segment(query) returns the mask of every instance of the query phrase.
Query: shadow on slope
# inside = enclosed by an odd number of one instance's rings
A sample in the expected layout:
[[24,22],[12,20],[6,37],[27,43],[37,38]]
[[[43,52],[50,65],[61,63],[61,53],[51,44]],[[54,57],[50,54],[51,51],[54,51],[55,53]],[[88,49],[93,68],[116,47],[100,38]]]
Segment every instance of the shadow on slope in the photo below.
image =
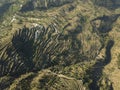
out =
[[13,3],[7,3],[3,4],[0,8],[0,18],[1,20],[4,14],[9,8]]
[[56,7],[61,6],[68,3],[72,3],[74,1],[72,0],[36,0],[32,1],[28,1],[25,5],[24,4],[20,11],[22,12],[31,11],[35,9],[41,10],[45,10],[51,8],[52,7]]
[[[99,80],[102,76],[102,71],[106,65],[110,63],[111,61],[112,56],[111,55],[111,50],[114,44],[114,41],[113,40],[109,40],[106,47],[106,53],[105,51],[106,56],[104,60],[98,60],[95,65],[94,65],[92,69],[89,73],[90,73],[90,78],[94,81],[90,84],[89,88],[92,90],[100,90],[100,86],[99,88],[98,83]],[[110,89],[108,86],[109,90],[113,90],[111,86]]]
[[[34,71],[38,71],[52,66],[59,65],[65,66],[73,64],[81,61],[82,60],[77,58],[80,57],[80,53],[76,53],[81,46],[80,44],[82,44],[77,39],[67,36],[66,40],[64,37],[66,37],[61,33],[55,29],[53,25],[49,25],[49,26],[45,28],[44,26],[40,25],[40,26],[32,28],[28,28],[24,27],[25,28],[21,29],[18,31],[13,35],[12,42],[8,44],[0,50],[0,76],[3,76],[8,75],[17,77],[18,76],[27,72]],[[75,60],[71,59],[74,58]],[[70,51],[72,50],[73,52]],[[74,31],[73,33],[75,33]]]
[[97,34],[102,33],[107,33],[111,31],[113,27],[114,21],[115,23],[118,18],[119,18],[120,14],[118,14],[109,16],[103,15],[102,17],[98,17],[92,20],[91,22],[92,28],[93,26],[93,31],[99,33]]

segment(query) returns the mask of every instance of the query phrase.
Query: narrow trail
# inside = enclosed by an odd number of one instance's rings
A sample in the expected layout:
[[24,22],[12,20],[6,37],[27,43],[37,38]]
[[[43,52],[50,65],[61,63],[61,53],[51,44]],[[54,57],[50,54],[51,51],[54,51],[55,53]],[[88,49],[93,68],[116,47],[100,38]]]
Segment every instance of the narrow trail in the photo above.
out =
[[[109,40],[107,44],[105,53],[106,55],[105,60],[100,60],[97,62],[96,63],[93,67],[92,70],[89,71],[90,77],[90,79],[94,80],[93,81],[89,86],[90,90],[100,90],[99,86],[97,84],[98,80],[101,78],[102,74],[102,72],[105,66],[111,62],[111,56],[112,58],[111,54],[111,50],[114,44],[114,41],[113,40]],[[111,90],[113,90],[112,87]],[[97,67],[99,68],[96,68]]]

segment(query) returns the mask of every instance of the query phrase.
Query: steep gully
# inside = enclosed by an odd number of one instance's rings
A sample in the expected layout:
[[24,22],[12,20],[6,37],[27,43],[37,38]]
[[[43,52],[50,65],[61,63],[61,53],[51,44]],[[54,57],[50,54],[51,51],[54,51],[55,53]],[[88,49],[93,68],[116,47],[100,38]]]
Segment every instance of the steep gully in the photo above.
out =
[[[98,82],[103,74],[102,73],[103,70],[105,66],[111,62],[112,55],[111,54],[111,50],[114,44],[114,40],[109,40],[107,41],[107,45],[104,44],[104,39],[101,43],[102,45],[100,49],[100,51],[104,48],[106,49],[105,53],[105,57],[104,60],[97,60],[97,61],[94,66],[90,69],[89,69],[87,73],[89,74],[89,78],[93,81],[92,82],[89,86],[90,90],[100,90],[100,87],[98,86]],[[91,22],[92,28],[93,26],[93,31],[99,35],[101,37],[102,34],[103,36],[106,32],[108,36],[108,31],[109,33],[112,29],[113,23],[117,20],[120,15],[120,14],[115,14],[117,15],[106,16],[104,15],[103,17],[99,17],[92,20]],[[97,21],[95,20],[100,20],[101,22],[99,27],[96,27],[94,23],[94,21]],[[111,90],[113,90],[112,83],[111,86],[108,88]]]
[[[106,65],[110,63],[111,61],[112,56],[111,55],[111,50],[114,44],[114,41],[113,40],[109,40],[107,44],[105,53],[106,55],[105,60],[100,60],[97,62],[96,63],[93,67],[95,67],[89,72],[91,73],[90,77],[93,81],[90,85],[90,87],[89,85],[90,90],[99,90],[100,89],[98,85],[97,86],[98,81],[101,77],[102,75],[102,71]],[[110,89],[113,90],[112,86]]]

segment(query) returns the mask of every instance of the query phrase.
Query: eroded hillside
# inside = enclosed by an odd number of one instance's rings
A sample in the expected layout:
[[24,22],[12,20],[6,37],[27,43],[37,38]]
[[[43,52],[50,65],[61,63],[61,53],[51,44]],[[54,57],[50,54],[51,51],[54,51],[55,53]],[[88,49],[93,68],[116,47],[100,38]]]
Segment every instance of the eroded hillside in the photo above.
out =
[[[120,90],[120,75],[119,77],[120,71],[120,42],[119,44],[120,32],[119,28],[120,26],[120,17],[119,0],[115,0],[115,3],[111,0],[106,0],[106,2],[98,0],[38,0],[30,1],[32,0],[20,1],[11,0],[11,1],[7,3],[11,3],[10,6],[3,10],[4,4],[0,8],[0,9],[4,11],[1,15],[0,45],[0,86],[1,90],[54,90]],[[112,7],[115,5],[117,7]]]

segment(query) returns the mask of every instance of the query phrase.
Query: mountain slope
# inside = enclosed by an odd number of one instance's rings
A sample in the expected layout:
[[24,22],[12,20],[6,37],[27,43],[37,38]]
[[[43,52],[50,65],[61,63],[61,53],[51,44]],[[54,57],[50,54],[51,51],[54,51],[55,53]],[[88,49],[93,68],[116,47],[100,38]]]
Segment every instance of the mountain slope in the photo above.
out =
[[17,1],[13,0],[11,5],[1,14],[2,18],[0,28],[1,26],[0,35],[0,81],[0,88],[14,90],[20,89],[23,90],[39,90],[43,89],[58,90],[91,90],[120,90],[119,73],[120,73],[119,68],[120,64],[119,55],[120,55],[119,48],[120,44],[119,41],[120,31],[119,33],[120,19],[119,0],[114,1],[110,0],[103,1],[103,0],[71,0],[38,0],[30,1],[32,0],[21,1]]

